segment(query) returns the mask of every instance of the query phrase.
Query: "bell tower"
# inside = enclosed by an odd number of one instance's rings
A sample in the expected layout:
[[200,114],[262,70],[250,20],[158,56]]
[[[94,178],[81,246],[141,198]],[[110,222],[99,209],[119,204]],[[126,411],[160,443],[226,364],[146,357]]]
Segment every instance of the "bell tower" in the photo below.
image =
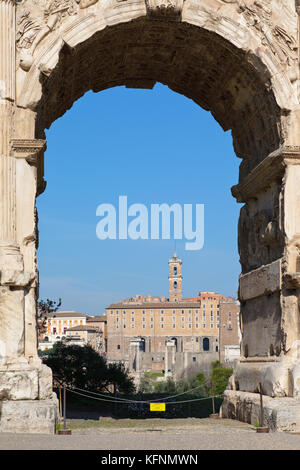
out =
[[173,256],[169,261],[169,302],[177,302],[182,300],[182,260],[176,256],[176,249]]

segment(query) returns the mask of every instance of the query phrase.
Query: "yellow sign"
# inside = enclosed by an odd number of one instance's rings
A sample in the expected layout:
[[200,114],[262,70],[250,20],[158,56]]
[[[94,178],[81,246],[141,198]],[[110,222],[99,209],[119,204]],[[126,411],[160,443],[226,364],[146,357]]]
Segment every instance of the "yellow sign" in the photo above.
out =
[[164,403],[150,403],[150,411],[166,411],[166,404]]

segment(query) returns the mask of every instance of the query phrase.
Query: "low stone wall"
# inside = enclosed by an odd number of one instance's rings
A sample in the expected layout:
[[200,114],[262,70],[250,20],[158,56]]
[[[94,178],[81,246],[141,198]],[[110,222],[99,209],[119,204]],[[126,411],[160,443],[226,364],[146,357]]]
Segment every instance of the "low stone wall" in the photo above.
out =
[[[263,402],[264,426],[268,426],[271,431],[281,431],[300,432],[300,400],[288,397],[282,398],[273,398],[263,395]],[[247,392],[226,390],[223,403],[220,412],[220,418],[236,419],[254,425],[259,424],[260,410],[260,395],[257,393],[251,393]]]

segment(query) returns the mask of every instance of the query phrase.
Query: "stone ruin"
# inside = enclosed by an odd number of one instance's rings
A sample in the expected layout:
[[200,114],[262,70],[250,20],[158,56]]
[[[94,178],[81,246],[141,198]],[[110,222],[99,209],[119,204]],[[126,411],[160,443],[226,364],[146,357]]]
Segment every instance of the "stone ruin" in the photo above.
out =
[[300,427],[300,320],[299,312],[300,290],[300,148],[299,1],[288,0],[0,0],[0,343],[0,431],[54,433],[58,401],[53,393],[51,371],[43,365],[37,355],[36,308],[38,293],[38,271],[36,255],[38,236],[35,198],[45,190],[44,170],[45,130],[88,90],[96,92],[115,86],[152,89],[157,81],[193,100],[211,113],[224,130],[231,130],[235,153],[241,160],[238,184],[232,188],[232,195],[242,204],[238,228],[241,271],[239,282],[239,299],[241,303],[242,356],[231,379],[221,411],[222,415],[256,423],[260,386],[264,395],[266,420],[272,428],[294,430]]

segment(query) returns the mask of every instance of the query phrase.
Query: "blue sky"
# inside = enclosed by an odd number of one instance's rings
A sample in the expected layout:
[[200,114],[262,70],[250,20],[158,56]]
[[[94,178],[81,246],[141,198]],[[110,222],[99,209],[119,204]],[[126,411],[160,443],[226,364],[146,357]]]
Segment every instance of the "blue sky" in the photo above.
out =
[[119,195],[128,195],[128,204],[141,203],[149,207],[153,203],[205,204],[205,244],[201,251],[185,251],[185,239],[176,242],[178,256],[183,260],[183,296],[195,296],[199,291],[213,290],[225,295],[236,295],[240,268],[237,247],[237,224],[240,207],[232,197],[230,187],[238,182],[238,168],[240,161],[234,154],[230,132],[225,133],[211,115],[189,99],[158,83],[153,90],[135,90],[118,87],[97,93],[88,92],[61,118],[56,121],[47,132],[47,151],[45,155],[45,167],[46,191],[38,199],[40,242],[38,253],[40,276],[40,298],[63,299],[62,308],[90,314],[102,314],[108,304],[136,294],[168,295],[168,260],[174,253],[174,240],[99,240],[96,236],[96,226],[99,219],[96,215],[97,206],[102,203],[114,204],[118,208]]

